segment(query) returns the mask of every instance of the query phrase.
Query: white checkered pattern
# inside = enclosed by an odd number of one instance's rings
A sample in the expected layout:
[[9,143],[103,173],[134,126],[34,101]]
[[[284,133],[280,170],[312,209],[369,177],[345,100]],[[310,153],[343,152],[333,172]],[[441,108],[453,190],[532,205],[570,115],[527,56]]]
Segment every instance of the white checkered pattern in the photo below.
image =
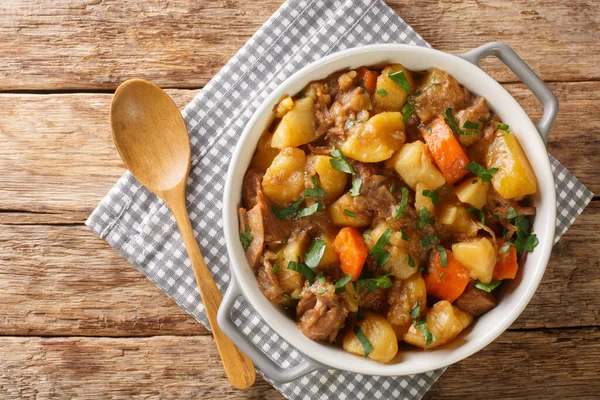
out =
[[[360,45],[395,42],[429,46],[418,34],[380,0],[289,0],[281,7],[185,109],[183,113],[190,134],[192,147],[192,167],[187,189],[188,210],[200,247],[220,289],[224,291],[230,279],[227,253],[222,230],[221,214],[224,179],[233,148],[245,125],[255,110],[272,90],[295,71],[309,63],[333,52]],[[102,201],[87,221],[87,225],[116,249],[131,263],[189,313],[206,326],[207,321],[184,246],[171,214],[165,205],[138,183],[130,174],[126,173]],[[410,377],[388,377],[366,376],[333,370],[315,372],[288,384],[271,383],[289,399],[419,399],[444,371],[440,370]],[[234,306],[233,319],[242,331],[284,368],[301,362],[301,355],[268,327],[244,299],[239,298]],[[552,157],[558,199],[557,240],[568,228],[590,200],[592,194]]]

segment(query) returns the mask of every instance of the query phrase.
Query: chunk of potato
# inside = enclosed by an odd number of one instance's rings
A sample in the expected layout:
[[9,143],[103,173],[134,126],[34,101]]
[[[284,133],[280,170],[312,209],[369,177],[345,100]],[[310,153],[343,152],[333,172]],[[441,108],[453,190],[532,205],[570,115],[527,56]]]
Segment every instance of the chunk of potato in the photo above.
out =
[[427,124],[440,115],[448,108],[452,108],[456,112],[465,107],[468,97],[467,93],[454,78],[444,71],[437,69],[430,69],[426,74],[424,79],[418,89],[422,93],[415,97],[415,111],[423,124]]
[[426,208],[430,214],[430,216],[433,216],[435,211],[435,207],[431,198],[423,194],[424,190],[434,191],[430,187],[420,182],[416,184],[415,193],[415,210],[421,210],[422,208]]
[[388,293],[388,303],[391,305],[388,311],[387,318],[394,330],[398,339],[402,339],[409,329],[412,324],[413,320],[410,313],[419,301],[420,313],[419,317],[425,313],[427,301],[426,286],[421,274],[417,273],[412,275],[407,280],[394,279],[392,287]]
[[445,184],[445,178],[434,163],[429,153],[426,145],[421,141],[417,141],[406,144],[385,163],[389,167],[394,168],[411,189],[416,190],[417,183],[423,183],[434,190]]
[[519,199],[527,195],[536,193],[537,189],[537,182],[535,174],[529,162],[516,137],[512,134],[508,134],[503,131],[498,130],[494,139],[488,150],[486,162],[488,168],[498,168],[492,179],[492,184],[495,190],[505,199]]
[[[466,327],[465,324],[468,320],[468,314],[464,312],[457,314],[454,307],[446,299],[438,302],[426,313],[426,324],[428,328],[435,336],[435,341],[428,346],[428,349],[437,347],[447,343],[454,339]],[[404,337],[405,342],[425,349],[425,339],[421,331],[412,324]]]
[[306,161],[305,153],[301,150],[296,148],[285,148],[277,155],[263,177],[262,186],[265,194],[270,198],[280,204],[295,202],[302,194],[305,188],[304,177],[304,169]]
[[[371,224],[373,218],[370,213],[361,209],[355,204],[354,199],[348,192],[329,206],[329,211],[333,224],[338,226],[364,227]],[[344,210],[348,210],[345,214]]]
[[341,148],[345,155],[353,159],[364,162],[379,162],[389,159],[402,145],[405,141],[406,137],[402,114],[398,112],[382,112],[370,118],[367,122],[354,125],[350,130],[350,135],[342,145]]
[[470,238],[476,236],[479,228],[472,218],[466,207],[461,204],[444,203],[440,205],[437,221],[441,224],[446,226],[446,229],[455,235],[464,238]]
[[466,203],[476,208],[481,209],[487,203],[487,195],[489,187],[489,182],[483,182],[481,178],[477,177],[478,178],[469,178],[456,187],[454,189],[455,194],[462,203]]
[[465,311],[464,311],[457,307],[453,305],[453,309],[454,313],[458,318],[462,324],[463,330],[465,329],[472,323],[473,319],[473,315]]
[[474,240],[452,244],[452,251],[456,260],[467,269],[470,271],[472,276],[477,279],[486,284],[490,283],[492,279],[494,268],[496,264],[496,249],[490,240],[486,238],[479,238]]
[[333,199],[339,197],[344,192],[347,182],[347,174],[332,167],[330,160],[332,159],[332,157],[321,155],[309,155],[307,158],[307,168],[310,176],[317,174],[319,179],[320,185],[324,190],[328,199]]
[[[398,352],[398,341],[393,329],[389,322],[382,316],[368,311],[364,313],[364,319],[356,323],[371,344],[372,350],[368,355],[369,358],[379,362],[386,363],[392,360]],[[344,336],[343,343],[343,347],[347,352],[358,355],[364,356],[364,350],[363,346],[354,332],[353,329],[349,329]]]
[[295,298],[299,297],[301,291],[304,285],[305,278],[299,273],[287,268],[290,261],[296,261],[303,258],[303,254],[308,250],[309,240],[308,235],[304,234],[302,235],[292,237],[288,242],[281,250],[277,257],[277,262],[280,267],[276,274],[278,281],[280,285],[290,297]]
[[325,241],[325,250],[321,259],[318,264],[318,268],[319,267],[331,264],[335,264],[340,262],[338,254],[335,252],[333,243],[335,239],[335,235],[331,231],[321,235],[316,238]]
[[408,93],[388,76],[389,73],[403,71],[410,86],[410,91],[414,90],[414,81],[410,71],[400,64],[393,64],[384,68],[377,79],[376,91],[373,95],[373,103],[378,110],[389,111],[401,111],[405,103]]
[[[395,230],[390,237],[390,246],[386,246],[386,250],[389,252],[390,256],[385,265],[381,267],[386,273],[389,272],[395,277],[399,279],[406,279],[417,272],[419,265],[419,259],[405,247],[405,242],[402,238],[402,234]],[[368,238],[365,241],[369,249],[373,248],[381,236],[388,227],[386,223],[379,223],[370,233]],[[412,257],[412,262],[408,260]]]
[[357,312],[358,310],[360,298],[358,290],[355,287],[355,283],[351,281],[345,285],[345,290],[341,295],[343,299],[345,305],[349,312]]
[[280,150],[272,147],[271,142],[273,135],[267,132],[265,132],[261,137],[258,142],[257,147],[252,159],[250,167],[258,170],[264,173],[272,163],[275,157],[279,154]]
[[275,110],[275,114],[276,118],[281,118],[294,107],[294,103],[293,99],[289,96],[287,96],[281,100],[280,101],[277,106]]
[[283,149],[287,147],[296,147],[308,143],[317,138],[316,125],[313,109],[314,101],[309,96],[296,101],[292,109],[285,114],[278,125],[274,133],[271,145],[276,148]]

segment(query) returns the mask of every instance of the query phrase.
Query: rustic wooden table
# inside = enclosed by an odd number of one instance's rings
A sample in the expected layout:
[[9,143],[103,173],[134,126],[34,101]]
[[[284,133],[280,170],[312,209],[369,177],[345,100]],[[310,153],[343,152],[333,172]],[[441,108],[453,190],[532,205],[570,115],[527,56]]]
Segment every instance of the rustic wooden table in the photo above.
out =
[[[181,107],[189,101],[281,4],[281,0],[211,1],[183,0],[84,0],[6,0],[0,6],[0,398],[133,397],[231,399],[281,399],[281,395],[260,378],[250,391],[237,392],[228,385],[210,334],[82,224],[88,215],[125,170],[111,142],[108,114],[112,91],[125,79],[144,77],[167,89]],[[596,397],[600,389],[600,200],[596,198],[555,247],[544,280],[529,306],[511,329],[483,351],[449,368],[428,394],[427,398],[539,398]],[[600,152],[600,3],[592,0],[452,1],[411,1],[391,0],[387,3],[437,49],[459,53],[490,41],[501,40],[512,46],[555,91],[562,107],[549,141],[549,151],[595,192],[600,194],[600,175],[595,173],[593,162]],[[540,105],[506,68],[490,60],[484,67],[520,101],[534,120],[541,115]]]

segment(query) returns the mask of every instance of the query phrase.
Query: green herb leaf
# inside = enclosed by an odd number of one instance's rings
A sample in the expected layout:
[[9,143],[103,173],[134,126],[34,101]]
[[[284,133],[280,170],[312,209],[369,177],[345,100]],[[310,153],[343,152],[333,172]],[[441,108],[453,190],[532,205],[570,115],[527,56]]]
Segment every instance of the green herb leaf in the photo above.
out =
[[378,94],[382,97],[386,97],[388,94],[388,92],[386,90],[382,89],[377,89],[376,92]]
[[475,161],[471,161],[465,168],[467,170],[477,176],[480,177],[483,182],[490,182],[493,176],[498,170],[498,168],[494,168],[486,169]]
[[486,123],[490,121],[492,119],[490,118],[479,118],[479,120],[478,118],[479,122]]
[[517,217],[518,215],[515,209],[511,206],[508,211],[506,218],[509,219],[513,219]]
[[295,271],[299,273],[308,280],[311,285],[314,283],[315,279],[315,274],[313,270],[307,266],[299,262],[294,261],[290,261],[288,264],[287,269],[290,270]]
[[480,127],[480,124],[471,122],[472,121],[466,120],[463,125],[463,128],[466,128],[470,130],[475,130],[479,131]]
[[356,217],[356,213],[351,211],[347,209],[344,209],[343,213],[346,215],[351,217],[354,218]]
[[438,237],[434,235],[435,236],[427,236],[422,238],[421,241],[421,246],[424,248],[426,248],[434,242],[439,240],[439,238]]
[[501,247],[500,252],[501,254],[507,253],[510,247],[514,245],[508,241],[506,244]]
[[251,229],[249,225],[248,225],[246,229],[240,236],[240,240],[245,252],[247,250],[253,240],[253,238],[251,234]]
[[302,92],[299,92],[298,94],[298,98],[301,99],[306,97],[306,94]]
[[378,266],[381,267],[385,265],[388,261],[390,257],[389,252],[385,248],[386,246],[390,246],[390,238],[392,233],[392,229],[386,229],[369,252],[373,257]]
[[289,207],[281,209],[277,209],[276,207],[272,206],[270,207],[272,212],[277,218],[281,219],[285,219],[290,216],[296,213],[300,208],[304,200],[305,199],[301,198],[294,203]]
[[401,201],[399,205],[396,210],[394,217],[396,219],[398,219],[402,217],[407,207],[408,203],[409,192],[407,188],[402,186],[401,191]]
[[414,260],[411,255],[408,255],[408,264],[409,266],[414,268],[416,265]]
[[356,336],[361,344],[363,348],[364,355],[365,359],[373,350],[373,346],[358,325],[354,325],[353,331]]
[[330,151],[330,155],[334,158],[330,160],[330,162],[333,168],[352,175],[357,175],[351,164],[347,160],[343,153],[339,148],[334,150]]
[[405,241],[409,241],[409,237],[407,233],[402,229],[399,229],[399,231],[401,234],[402,239]]
[[502,283],[501,281],[492,281],[488,284],[486,284],[478,280],[475,283],[475,287],[482,290],[486,292],[490,292],[492,291]]
[[311,178],[313,184],[313,188],[309,188],[305,189],[304,193],[305,197],[318,197],[322,198],[326,197],[326,195],[325,190],[320,187],[319,181],[316,176],[317,175],[312,175]]
[[439,192],[436,190],[431,191],[426,189],[427,190],[423,190],[422,193],[424,196],[429,197],[432,201],[433,205],[438,204],[439,200]]
[[522,216],[517,216],[514,221],[514,225],[518,228],[517,233],[517,237],[513,244],[519,254],[523,254],[525,251],[532,251],[537,246],[539,242],[536,234],[530,234],[530,222],[526,217]]
[[316,201],[314,204],[301,210],[294,219],[299,219],[303,217],[309,216],[321,211],[323,207],[323,203],[320,201]]
[[501,125],[497,125],[496,130],[501,130],[509,134],[511,133],[509,125],[505,124],[499,124]]
[[377,278],[372,278],[364,279],[356,281],[358,284],[359,289],[359,293],[362,293],[364,290],[366,288],[373,293],[376,293],[378,289],[384,289],[391,288],[393,284],[390,278],[390,274],[389,273],[385,275]]
[[396,182],[393,182],[390,186],[389,191],[390,189],[390,193],[394,193],[394,192],[396,188]]
[[275,263],[272,267],[272,272],[275,273],[280,269],[280,265],[279,263]]
[[448,265],[448,261],[446,249],[441,245],[437,244],[439,245],[436,245],[436,249],[437,249],[440,255],[441,263],[441,267],[447,267]]
[[[457,134],[462,135],[477,134],[479,133],[478,129],[477,131],[469,130],[461,130],[458,125],[452,114],[452,108],[447,108],[444,112],[445,120],[446,124],[451,128],[451,130]],[[466,126],[466,121],[465,124]]]
[[353,126],[358,123],[364,122],[360,119],[352,120],[348,119],[345,124],[344,126],[344,130],[348,130]]
[[357,310],[356,318],[358,322],[364,320],[363,310],[362,307],[359,306]]
[[362,185],[363,181],[361,178],[354,178],[352,182],[352,187],[350,191],[349,192],[351,196],[355,197],[359,195],[360,193],[360,189]]
[[419,329],[423,335],[425,339],[425,347],[429,346],[431,344],[436,340],[435,336],[428,328],[426,324],[426,317],[425,315],[419,320],[414,322],[415,326],[415,327]]
[[477,184],[479,181],[476,179],[472,181],[472,184]]
[[439,280],[442,281],[444,277],[446,272],[442,272],[440,275]]
[[326,279],[322,271],[321,271],[317,274],[316,279],[316,280],[322,284],[324,284],[326,281]]
[[294,298],[287,294],[283,294],[282,296],[284,299],[291,300],[299,300],[299,298]]
[[308,252],[304,254],[304,261],[307,266],[312,269],[315,269],[319,263],[325,251],[326,247],[326,241],[319,239],[313,240],[313,242]]
[[347,275],[339,279],[335,284],[335,292],[338,293],[345,291],[345,287],[348,282],[351,281],[352,277],[352,275]]
[[289,239],[288,235],[287,237],[286,235],[281,243],[283,245],[287,244],[287,243]]
[[409,120],[412,115],[414,111],[414,108],[412,104],[408,101],[407,100],[402,109],[403,123],[405,123]]
[[435,221],[434,220],[430,218],[430,214],[428,210],[424,207],[419,210],[419,215],[418,213],[419,218],[417,224],[418,229],[421,230],[425,225],[429,224],[431,225],[435,223]]
[[483,211],[473,207],[469,207],[467,210],[468,212],[473,214],[481,223],[483,225],[485,225],[485,216],[483,212]]
[[370,237],[370,233],[368,232],[364,232],[362,236],[363,236],[364,239],[369,239]]
[[403,89],[406,93],[410,93],[410,84],[404,72],[405,71],[396,71],[398,72],[388,73],[388,77]]
[[420,301],[417,301],[415,305],[410,312],[410,315],[413,320],[416,320],[420,315]]
[[326,293],[328,291],[325,289],[319,289],[321,290],[317,290],[312,293],[316,294],[320,294],[318,295]]

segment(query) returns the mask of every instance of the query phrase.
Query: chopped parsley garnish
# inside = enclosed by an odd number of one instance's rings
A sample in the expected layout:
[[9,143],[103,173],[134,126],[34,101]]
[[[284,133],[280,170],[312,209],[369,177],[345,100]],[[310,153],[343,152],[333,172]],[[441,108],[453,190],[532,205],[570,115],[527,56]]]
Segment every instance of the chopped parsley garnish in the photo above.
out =
[[411,255],[408,255],[408,264],[409,266],[414,268],[416,265],[414,260]]
[[396,188],[396,182],[393,182],[390,186],[389,191],[391,192],[389,193],[394,193],[394,192]]
[[410,310],[410,315],[413,320],[417,319],[420,315],[420,301],[417,301],[415,305],[411,311]]
[[430,214],[426,207],[424,207],[420,209],[418,214],[419,218],[417,223],[417,227],[420,231],[425,225],[429,224],[431,225],[435,223],[435,221],[434,220],[430,218]]
[[323,207],[323,203],[320,201],[316,201],[314,204],[301,210],[295,218],[295,219],[299,219],[303,217],[309,216],[321,211]]
[[344,130],[348,130],[353,126],[358,123],[364,122],[360,119],[352,120],[348,119],[345,124],[344,126]]
[[364,239],[369,239],[370,237],[370,233],[368,232],[364,232],[362,235]]
[[371,254],[379,267],[383,267],[388,261],[390,257],[389,252],[384,248],[391,245],[389,240],[392,234],[392,229],[386,229],[381,235],[374,246],[369,252],[370,256]]
[[330,155],[334,158],[330,160],[330,162],[333,168],[352,175],[357,175],[351,164],[347,160],[343,153],[339,148],[334,150],[330,151]]
[[405,123],[409,120],[412,115],[414,111],[414,108],[412,104],[408,101],[407,100],[402,109],[403,123]]
[[471,161],[465,168],[467,170],[477,176],[480,177],[483,182],[491,182],[493,175],[500,169],[494,168],[487,169],[482,166],[475,161]]
[[479,118],[479,122],[486,123],[490,121],[492,119],[490,118]]
[[499,124],[501,125],[497,125],[496,130],[501,130],[509,134],[511,133],[509,125],[505,124]]
[[320,294],[318,295],[322,294],[327,293],[327,290],[325,289],[319,289],[321,290],[317,290],[312,293],[316,294]]
[[283,294],[282,296],[284,299],[291,300],[299,300],[299,298],[294,298],[287,294]]
[[483,211],[482,211],[479,209],[473,207],[469,207],[467,210],[468,212],[473,214],[481,223],[483,225],[485,225],[485,217]]
[[313,242],[308,252],[304,254],[304,261],[307,266],[312,269],[315,269],[319,263],[325,251],[326,247],[326,242],[320,239],[313,240]]
[[422,191],[422,195],[429,197],[434,205],[438,203],[439,201],[439,193],[436,189],[432,191],[427,189]]
[[279,263],[275,263],[272,268],[272,272],[275,273],[280,270],[280,265]]
[[408,200],[409,192],[407,188],[402,186],[401,191],[401,201],[395,212],[394,219],[398,219],[402,217],[406,209],[408,204]]
[[539,242],[536,234],[530,233],[530,222],[526,217],[522,216],[516,216],[514,224],[517,228],[517,237],[513,244],[519,254],[522,254],[526,251],[532,251],[537,246]]
[[404,230],[400,229],[399,230],[399,231],[401,234],[402,239],[405,241],[409,241],[409,237],[407,233]]
[[302,92],[299,92],[298,94],[298,98],[299,98],[301,99],[306,97],[306,94]]
[[251,234],[251,229],[249,225],[248,225],[246,229],[240,236],[240,240],[245,252],[247,250],[253,240],[253,238]]
[[436,249],[437,249],[440,255],[441,265],[441,267],[447,267],[448,265],[448,259],[446,250],[443,246],[438,244],[437,246],[436,244]]
[[354,218],[356,217],[356,212],[353,212],[347,209],[344,209],[343,213],[348,216]]
[[507,214],[506,218],[509,219],[513,219],[517,217],[518,215],[514,207],[510,206],[508,211]]
[[321,271],[317,274],[316,279],[319,283],[324,284],[326,281],[326,279],[322,271]]
[[288,264],[287,269],[290,270],[295,271],[299,273],[305,278],[308,280],[311,285],[314,283],[315,279],[315,274],[313,270],[307,266],[299,262],[294,261],[290,261]]
[[506,244],[501,247],[500,252],[501,253],[503,254],[508,252],[509,249],[512,245],[512,243],[508,242]]
[[405,71],[396,71],[398,72],[388,73],[388,77],[403,89],[406,93],[410,93],[410,84],[404,72]]
[[294,203],[289,207],[281,209],[277,209],[276,207],[272,206],[270,207],[272,211],[277,218],[284,219],[296,213],[300,208],[304,200],[305,199],[301,198]]
[[316,175],[312,175],[311,178],[313,184],[313,188],[309,188],[305,189],[304,193],[305,197],[318,197],[322,198],[326,197],[326,194],[324,189],[320,187],[319,180],[318,180]]
[[427,134],[431,134],[431,127],[427,127],[426,130]]
[[358,325],[354,325],[353,331],[363,348],[364,355],[365,359],[373,350],[373,346]]
[[351,281],[352,277],[352,275],[347,275],[339,279],[335,284],[335,292],[338,293],[345,291],[345,287],[348,282]]
[[477,184],[479,181],[476,179],[472,181],[472,184]]
[[361,178],[354,178],[352,182],[352,187],[350,191],[349,192],[351,196],[355,197],[359,195],[360,193],[360,189],[362,185],[363,181]]
[[422,238],[421,241],[421,246],[424,248],[426,248],[434,242],[439,240],[440,239],[436,236],[434,235],[432,236],[427,236]]
[[480,128],[480,124],[471,122],[472,121],[466,120],[463,125],[463,129],[464,128],[472,130],[477,130],[477,132]]
[[419,320],[415,319],[413,321],[413,325],[420,330],[422,334],[425,339],[425,347],[429,346],[431,344],[436,340],[435,336],[428,328],[426,324],[426,317],[425,315],[420,319]]
[[378,289],[386,289],[392,287],[392,282],[389,277],[390,273],[385,275],[378,278],[371,278],[359,280],[357,281],[359,289],[359,292],[363,292],[365,288],[372,292],[372,293],[376,293]]
[[288,235],[287,237],[286,235],[281,243],[282,245],[287,244],[287,243],[289,239]]
[[477,288],[486,292],[490,292],[492,291],[499,286],[502,282],[498,280],[498,281],[493,280],[488,284],[486,284],[478,280],[477,280],[474,285]]
[[464,135],[475,134],[479,133],[479,131],[467,130],[461,130],[453,117],[451,108],[447,108],[444,112],[446,125],[447,124],[451,129],[451,130],[457,134]]
[[386,97],[388,94],[388,92],[386,90],[382,89],[377,89],[376,92],[378,94],[382,97]]
[[439,280],[442,281],[444,277],[446,272],[442,272],[439,277]]

